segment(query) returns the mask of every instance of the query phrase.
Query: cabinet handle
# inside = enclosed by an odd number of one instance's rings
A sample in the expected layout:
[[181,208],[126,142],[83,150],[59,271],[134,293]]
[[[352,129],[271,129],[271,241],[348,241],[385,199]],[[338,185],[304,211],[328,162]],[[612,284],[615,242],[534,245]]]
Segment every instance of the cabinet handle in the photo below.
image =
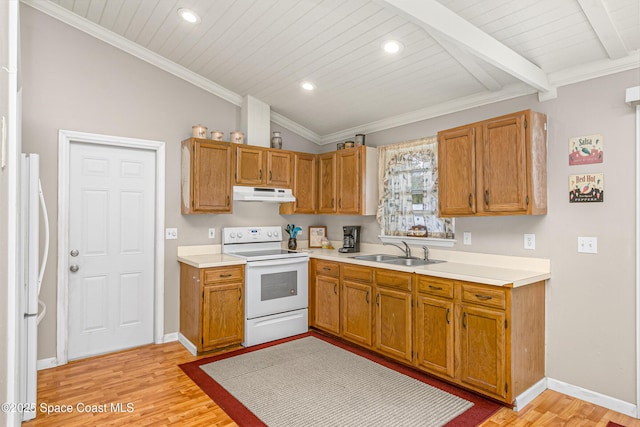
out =
[[463,312],[462,322],[463,328],[467,328],[466,316],[466,312]]
[[226,206],[229,206],[230,204],[230,197],[231,196],[227,195],[227,199]]
[[341,204],[341,199],[340,197],[338,205],[340,209],[342,207]]
[[529,203],[529,197],[527,194],[525,201],[526,201],[526,204],[528,207]]
[[323,270],[326,271],[331,271],[331,268],[329,267],[323,267]]
[[475,294],[475,297],[481,300],[491,300],[492,298],[492,296],[477,294]]
[[429,288],[433,290],[441,290],[444,288],[437,286],[429,285]]
[[231,274],[221,274],[220,277],[223,278],[231,277],[233,275]]
[[337,295],[337,284],[334,284],[334,294]]
[[369,301],[369,291],[367,291],[366,294],[365,299],[368,305]]
[[380,306],[378,305],[380,305],[379,302],[380,295],[381,294],[377,293],[376,300],[376,305]]
[[486,189],[484,194],[485,204],[488,205],[489,205],[489,191],[487,190]]
[[242,299],[242,288],[239,288],[239,299],[237,300],[241,301]]
[[331,201],[331,208],[335,207],[334,206],[334,198],[332,198]]
[[469,193],[468,200],[468,204],[471,209],[472,207],[472,193]]
[[269,181],[273,180],[272,179],[272,172],[270,169],[269,174]]
[[450,324],[449,313],[450,315],[450,310],[451,309],[447,308],[446,313],[446,323],[449,324]]
[[260,169],[259,172],[259,179],[262,180],[262,169]]

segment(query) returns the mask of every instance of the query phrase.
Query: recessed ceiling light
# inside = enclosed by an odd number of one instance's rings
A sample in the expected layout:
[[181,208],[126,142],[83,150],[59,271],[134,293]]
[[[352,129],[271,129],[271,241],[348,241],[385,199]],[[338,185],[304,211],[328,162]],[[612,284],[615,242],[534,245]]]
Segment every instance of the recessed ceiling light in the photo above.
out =
[[181,18],[190,23],[197,23],[201,22],[201,18],[193,11],[189,9],[181,8],[182,9],[178,9],[178,13]]
[[383,48],[385,52],[394,54],[399,52],[402,50],[403,46],[400,42],[393,40],[388,40],[390,41],[385,41],[383,44]]
[[301,86],[304,90],[311,91],[315,89],[314,83],[313,85],[311,82],[306,81],[301,83]]

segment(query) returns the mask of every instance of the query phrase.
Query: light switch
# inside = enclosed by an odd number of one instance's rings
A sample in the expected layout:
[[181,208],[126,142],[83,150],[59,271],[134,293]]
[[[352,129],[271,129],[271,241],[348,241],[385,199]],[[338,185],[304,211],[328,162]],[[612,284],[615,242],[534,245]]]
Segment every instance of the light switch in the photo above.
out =
[[166,228],[166,237],[165,235],[166,240],[173,240],[178,238],[178,232],[177,228]]
[[471,232],[464,232],[463,235],[463,244],[466,245],[471,245]]
[[208,231],[208,238],[210,239],[214,239],[215,237],[215,228],[209,228]]

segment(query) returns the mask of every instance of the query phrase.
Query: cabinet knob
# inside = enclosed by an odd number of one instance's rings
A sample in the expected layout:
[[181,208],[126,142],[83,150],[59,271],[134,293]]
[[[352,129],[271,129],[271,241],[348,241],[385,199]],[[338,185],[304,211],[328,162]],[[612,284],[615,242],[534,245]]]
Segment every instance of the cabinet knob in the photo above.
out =
[[486,189],[484,194],[485,204],[488,205],[489,205],[489,191],[487,190]]

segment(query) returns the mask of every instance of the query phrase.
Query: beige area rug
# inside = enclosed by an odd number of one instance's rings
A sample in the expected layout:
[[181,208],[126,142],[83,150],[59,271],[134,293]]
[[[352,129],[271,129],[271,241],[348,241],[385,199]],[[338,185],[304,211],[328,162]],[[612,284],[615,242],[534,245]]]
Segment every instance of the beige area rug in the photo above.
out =
[[442,426],[470,408],[473,403],[314,337],[310,336],[199,366],[210,376],[268,426]]

